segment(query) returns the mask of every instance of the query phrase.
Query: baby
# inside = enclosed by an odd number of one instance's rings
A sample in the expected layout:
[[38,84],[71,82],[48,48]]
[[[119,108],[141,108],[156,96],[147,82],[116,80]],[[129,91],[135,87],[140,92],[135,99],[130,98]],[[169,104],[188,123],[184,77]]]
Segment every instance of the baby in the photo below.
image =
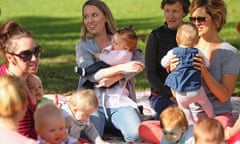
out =
[[163,136],[160,143],[163,144],[194,144],[194,140],[192,134],[192,129],[193,127],[188,125],[188,122],[183,111],[179,108],[176,106],[171,106],[167,108],[160,114],[160,127],[161,127],[163,132]]
[[175,69],[168,75],[165,81],[165,85],[169,86],[171,88],[173,95],[175,95],[178,105],[185,113],[190,125],[191,124],[198,120],[195,112],[195,115],[190,111],[189,106],[192,103],[198,103],[205,112],[209,118],[214,116],[214,112],[211,104],[207,97],[205,92],[202,86],[201,74],[199,70],[195,69],[193,64],[195,55],[198,54],[203,56],[205,63],[205,67],[209,67],[209,61],[200,50],[194,47],[198,40],[198,31],[196,27],[191,23],[183,23],[177,30],[176,40],[179,47],[176,47],[168,51],[167,55],[162,58],[161,63],[163,67],[168,68],[169,66],[169,61],[174,55],[179,59],[179,63]]
[[224,130],[220,122],[212,118],[208,118],[201,120],[194,124],[193,133],[195,141],[195,144],[224,144]]
[[56,144],[80,144],[77,139],[72,138],[68,136],[67,136],[65,119],[62,112],[55,104],[51,103],[45,103],[39,105],[34,115],[35,124],[35,128],[38,135],[38,143],[41,144],[49,144],[47,143]]
[[68,127],[68,131],[69,135],[75,138],[79,139],[81,131],[84,131],[89,140],[94,143],[99,144],[107,144],[107,142],[103,141],[94,126],[89,120],[90,115],[97,110],[98,106],[98,101],[96,95],[94,91],[90,89],[84,89],[86,90],[77,91],[73,93],[69,101],[61,106],[61,107],[64,112],[66,117],[71,117],[72,121],[70,122],[72,122],[70,127]]
[[27,86],[30,93],[31,94],[37,98],[38,103],[42,103],[48,101],[47,99],[43,97],[44,93],[42,82],[40,78],[41,77],[36,76],[38,75],[33,74],[29,74],[26,79]]
[[[101,69],[101,68],[105,68],[113,65],[122,64],[131,61],[132,57],[136,50],[137,40],[137,36],[132,27],[133,26],[130,26],[125,28],[119,29],[115,34],[114,32],[113,44],[110,46],[103,49],[102,53],[95,53],[91,52],[95,58],[96,60],[100,60],[89,66],[85,68],[79,67],[75,67],[75,72],[79,73],[80,75],[84,77],[94,73]],[[92,84],[88,82],[83,86],[90,86],[85,88],[92,88],[93,86],[93,82]]]

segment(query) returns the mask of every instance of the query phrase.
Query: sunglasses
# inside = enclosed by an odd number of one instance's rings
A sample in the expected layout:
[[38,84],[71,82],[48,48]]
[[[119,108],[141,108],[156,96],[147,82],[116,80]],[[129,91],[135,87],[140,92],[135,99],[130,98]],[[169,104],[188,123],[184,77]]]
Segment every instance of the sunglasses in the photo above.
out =
[[204,24],[206,21],[206,17],[191,17],[189,18],[192,23],[196,23],[196,21],[201,24]]
[[13,53],[9,52],[8,53],[12,55],[16,56],[23,60],[25,62],[30,61],[31,60],[33,55],[36,57],[39,57],[41,53],[42,49],[41,46],[37,45],[33,50],[34,51],[28,50],[23,51],[18,54]]

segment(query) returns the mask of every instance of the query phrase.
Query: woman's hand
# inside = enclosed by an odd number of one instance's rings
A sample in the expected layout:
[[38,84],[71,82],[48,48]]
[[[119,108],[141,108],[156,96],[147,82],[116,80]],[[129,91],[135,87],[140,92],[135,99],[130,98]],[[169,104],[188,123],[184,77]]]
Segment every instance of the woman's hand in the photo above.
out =
[[119,65],[120,67],[121,72],[129,73],[133,72],[138,73],[142,71],[143,71],[143,70],[145,66],[142,62],[136,61],[132,61],[124,64]]
[[[138,73],[142,71],[143,71],[143,70],[145,66],[142,62],[136,61],[130,61],[132,62],[128,62],[124,64],[115,65],[110,67],[99,70],[95,75],[98,79],[99,81],[99,79],[115,77],[117,75],[122,75],[122,73]],[[108,81],[107,79],[107,83],[109,83]],[[105,82],[106,84],[106,79]]]
[[95,87],[109,87],[121,79],[122,79],[122,75],[120,74],[110,77],[104,78],[97,83],[96,82]]
[[194,68],[200,71],[203,76],[203,72],[207,70],[207,66],[205,64],[204,58],[200,55],[198,53],[194,58],[194,63],[193,61]]
[[171,72],[172,71],[178,66],[179,62],[179,58],[178,58],[175,56],[171,58],[169,62],[169,67],[166,68],[167,72]]

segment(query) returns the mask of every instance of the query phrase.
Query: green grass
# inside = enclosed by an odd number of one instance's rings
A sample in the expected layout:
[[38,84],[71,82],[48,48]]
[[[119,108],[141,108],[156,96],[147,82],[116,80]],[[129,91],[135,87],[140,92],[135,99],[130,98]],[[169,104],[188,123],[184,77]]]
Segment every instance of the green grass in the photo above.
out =
[[[75,44],[79,41],[79,37],[81,22],[81,8],[85,0],[39,0],[35,1],[31,0],[22,0],[18,1],[14,0],[1,0],[0,5],[2,13],[0,18],[0,22],[10,19],[19,21],[24,27],[32,31],[35,35],[36,40],[44,49],[41,59],[40,66],[38,74],[42,79],[45,90],[45,93],[59,93],[68,94],[77,88],[78,79],[78,75],[73,72],[73,68],[75,64]],[[162,24],[164,19],[160,7],[160,0],[121,0],[121,4],[118,0],[104,0],[111,9],[116,20],[119,28],[132,24],[134,25],[138,35],[142,34],[147,35],[155,28]],[[240,44],[239,35],[236,31],[236,25],[239,20],[240,22],[240,14],[238,6],[240,5],[240,0],[225,0],[228,6],[228,17],[227,22],[220,34],[223,39],[231,43],[238,48],[240,48]],[[145,90],[149,88],[149,85],[143,72],[136,77],[136,86],[137,90]],[[138,46],[145,52],[145,43],[139,40]],[[239,78],[235,92],[240,94],[240,80]]]

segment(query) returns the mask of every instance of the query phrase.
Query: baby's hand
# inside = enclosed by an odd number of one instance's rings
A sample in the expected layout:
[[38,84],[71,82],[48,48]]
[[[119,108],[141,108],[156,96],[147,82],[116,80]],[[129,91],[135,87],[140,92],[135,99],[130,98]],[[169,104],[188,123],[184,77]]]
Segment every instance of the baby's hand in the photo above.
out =
[[99,53],[95,53],[93,54],[96,59],[99,59],[99,55],[101,55]]

